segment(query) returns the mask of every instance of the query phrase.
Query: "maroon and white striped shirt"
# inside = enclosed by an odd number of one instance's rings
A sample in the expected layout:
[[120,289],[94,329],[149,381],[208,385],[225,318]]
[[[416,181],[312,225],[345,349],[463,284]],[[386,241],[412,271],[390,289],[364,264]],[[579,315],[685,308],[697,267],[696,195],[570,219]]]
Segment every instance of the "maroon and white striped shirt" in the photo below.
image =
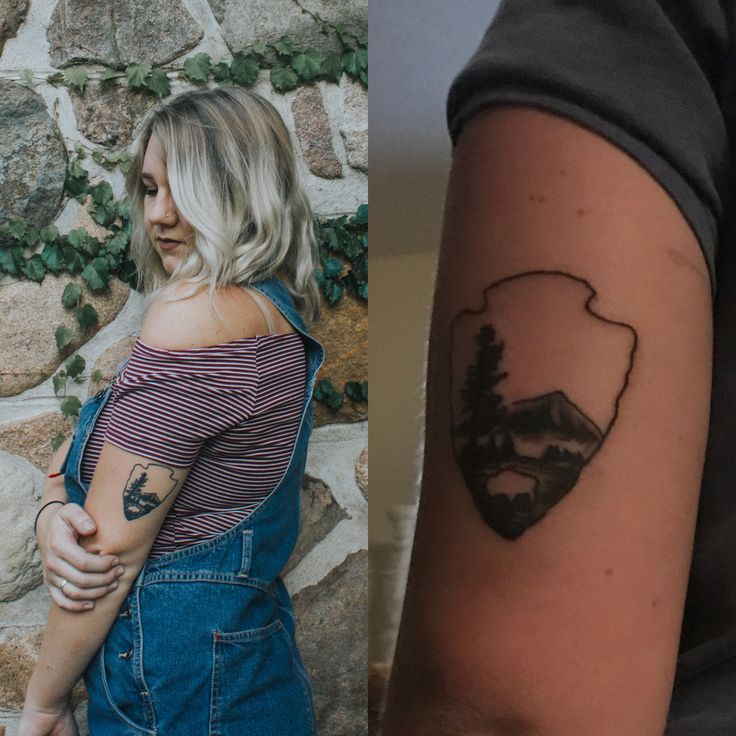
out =
[[254,510],[278,484],[290,461],[301,417],[306,373],[303,341],[298,332],[243,338],[213,346],[175,350],[152,347],[136,339],[130,359],[113,383],[112,392],[95,425],[82,457],[81,479],[89,484],[105,440],[128,451],[174,466],[190,468],[189,474],[161,528],[150,553],[152,558],[206,540],[225,532]]

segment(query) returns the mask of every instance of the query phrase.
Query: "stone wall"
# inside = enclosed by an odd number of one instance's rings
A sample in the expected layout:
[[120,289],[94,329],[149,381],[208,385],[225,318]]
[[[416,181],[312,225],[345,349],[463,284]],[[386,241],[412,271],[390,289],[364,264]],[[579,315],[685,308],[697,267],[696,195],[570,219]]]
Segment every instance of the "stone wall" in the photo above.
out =
[[[235,52],[257,41],[269,43],[288,33],[297,46],[335,50],[336,38],[322,35],[314,14],[358,34],[367,28],[367,0],[167,0],[152,5],[141,0],[0,0],[0,222],[17,216],[41,228],[53,223],[62,234],[82,226],[101,240],[110,235],[90,217],[89,202],[82,204],[64,193],[65,170],[78,144],[111,157],[128,147],[141,117],[156,100],[119,84],[100,83],[101,65],[122,69],[128,63],[145,61],[171,72],[173,94],[194,86],[177,76],[185,58],[204,51],[215,61],[229,61]],[[41,283],[0,274],[0,560],[0,733],[14,734],[28,676],[32,668],[50,599],[43,586],[32,528],[54,436],[72,433],[72,423],[61,413],[52,378],[63,362],[53,335],[58,325],[67,324],[75,335],[62,358],[80,354],[87,363],[79,382],[68,381],[67,391],[83,400],[103,384],[130,349],[142,318],[141,297],[118,279],[111,279],[109,292],[84,295],[99,315],[99,323],[78,337],[72,314],[63,308],[60,295],[71,280],[81,284],[79,276],[47,274]],[[319,404],[302,493],[303,533],[285,574],[299,620],[299,641],[313,681],[320,736],[366,733],[367,406],[348,399],[337,413]],[[304,178],[315,212],[322,218],[354,213],[367,199],[367,91],[343,74],[339,83],[318,82],[281,95],[275,93],[264,71],[253,88],[274,102],[297,141]],[[367,381],[367,310],[365,302],[346,294],[332,309],[325,304],[323,320],[313,331],[325,343],[327,359],[321,375],[340,388],[346,381]],[[90,78],[83,92],[45,80],[56,71],[81,64]],[[110,181],[115,197],[122,196],[122,172],[108,171],[89,157],[83,161],[93,179]],[[75,691],[78,717],[86,734],[84,691]]]

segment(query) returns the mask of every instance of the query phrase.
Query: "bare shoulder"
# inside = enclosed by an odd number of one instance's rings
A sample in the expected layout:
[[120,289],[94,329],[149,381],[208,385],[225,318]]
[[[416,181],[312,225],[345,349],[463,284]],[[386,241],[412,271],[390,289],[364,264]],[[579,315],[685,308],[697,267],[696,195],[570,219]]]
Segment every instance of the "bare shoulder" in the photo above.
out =
[[[168,349],[184,349],[208,346],[269,333],[262,313],[251,297],[239,286],[229,285],[217,290],[217,307],[221,316],[214,309],[207,289],[203,289],[193,295],[172,301],[162,297],[152,301],[145,315],[139,338],[148,345]],[[181,287],[172,292],[173,297],[186,291]]]

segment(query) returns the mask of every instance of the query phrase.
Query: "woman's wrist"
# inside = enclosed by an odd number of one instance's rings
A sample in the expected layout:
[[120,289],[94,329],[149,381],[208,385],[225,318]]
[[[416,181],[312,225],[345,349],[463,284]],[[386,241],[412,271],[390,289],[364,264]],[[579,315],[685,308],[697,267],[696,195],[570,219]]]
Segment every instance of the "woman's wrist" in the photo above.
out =
[[47,714],[58,714],[64,711],[69,705],[70,692],[58,697],[50,697],[48,693],[42,692],[44,691],[37,668],[32,675],[26,693],[24,703],[24,710]]
[[[49,517],[48,509],[57,506],[62,507],[67,502],[60,500],[49,500],[39,509],[36,515],[34,523],[34,534],[38,539],[39,533],[39,527],[41,524],[41,519]],[[44,522],[43,526],[45,526]]]

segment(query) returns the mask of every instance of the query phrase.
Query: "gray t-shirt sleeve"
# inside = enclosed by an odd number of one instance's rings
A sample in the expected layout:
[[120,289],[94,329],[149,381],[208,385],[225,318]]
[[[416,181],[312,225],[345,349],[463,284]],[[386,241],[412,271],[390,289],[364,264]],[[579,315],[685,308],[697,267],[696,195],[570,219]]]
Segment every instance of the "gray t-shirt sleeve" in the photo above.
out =
[[722,5],[716,0],[503,0],[478,50],[453,83],[448,98],[448,122],[453,142],[457,141],[464,124],[477,110],[498,104],[521,104],[546,109],[574,120],[599,133],[638,161],[668,192],[687,219],[701,246],[715,285],[715,252],[729,186],[730,164],[729,139],[721,101],[735,90],[726,89],[729,28]]

